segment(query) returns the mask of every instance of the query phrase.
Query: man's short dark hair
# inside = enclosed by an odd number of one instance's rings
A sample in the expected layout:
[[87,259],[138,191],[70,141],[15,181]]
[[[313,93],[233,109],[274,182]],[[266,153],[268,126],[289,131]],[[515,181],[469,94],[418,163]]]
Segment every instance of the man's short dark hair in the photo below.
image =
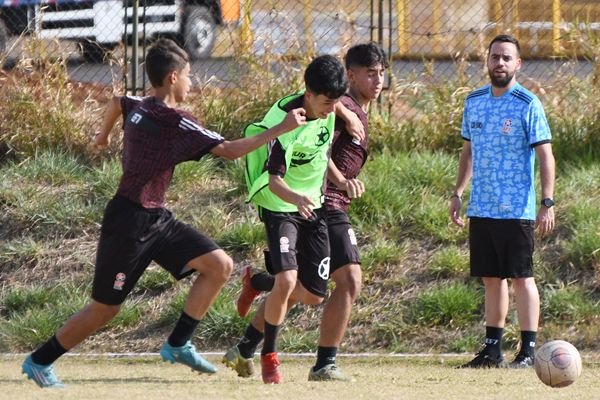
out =
[[171,39],[162,38],[154,42],[152,46],[148,49],[145,61],[146,72],[153,87],[159,87],[163,85],[164,78],[173,71],[179,71],[183,70],[189,61],[189,55]]
[[346,92],[348,83],[345,70],[342,64],[336,57],[329,55],[324,55],[316,58],[310,63],[306,69],[304,76],[305,85],[308,90],[317,95],[324,95],[331,99],[336,99],[340,97]]
[[373,42],[363,44],[359,44],[351,47],[347,52],[345,58],[345,65],[347,69],[358,67],[373,67],[380,65],[387,69],[389,65],[386,53],[380,46]]
[[517,50],[518,55],[520,58],[521,52],[521,48],[519,43],[517,39],[514,37],[510,35],[505,34],[501,34],[493,38],[489,45],[488,50],[488,54],[490,53],[492,45],[497,42],[506,43],[511,43],[515,45]]

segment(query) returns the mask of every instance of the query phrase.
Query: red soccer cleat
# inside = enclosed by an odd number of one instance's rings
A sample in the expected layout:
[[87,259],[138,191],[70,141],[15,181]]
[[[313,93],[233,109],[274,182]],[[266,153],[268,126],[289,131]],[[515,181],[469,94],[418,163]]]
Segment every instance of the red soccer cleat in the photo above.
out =
[[279,384],[283,382],[283,376],[279,370],[280,363],[277,356],[277,353],[273,352],[265,355],[261,355],[262,379],[265,384]]
[[242,290],[239,297],[237,301],[237,311],[240,317],[244,317],[248,315],[251,306],[254,300],[259,296],[261,292],[253,288],[251,282],[252,271],[252,267],[249,265],[244,267],[244,270],[242,274]]

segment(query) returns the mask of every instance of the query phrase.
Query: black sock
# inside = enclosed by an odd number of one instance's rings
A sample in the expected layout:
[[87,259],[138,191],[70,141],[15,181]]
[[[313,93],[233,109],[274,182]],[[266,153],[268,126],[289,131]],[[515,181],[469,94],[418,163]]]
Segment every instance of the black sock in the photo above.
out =
[[275,281],[275,277],[266,272],[255,273],[251,278],[251,286],[256,290],[264,292],[270,292],[274,285]]
[[265,321],[264,343],[262,348],[261,355],[265,355],[269,353],[277,352],[277,338],[280,327],[279,325],[272,325]]
[[199,322],[200,321],[191,317],[184,312],[183,311],[171,334],[168,339],[169,345],[176,347],[180,347],[184,345],[187,341],[191,339],[193,333]]
[[317,353],[317,360],[315,365],[313,369],[316,370],[320,369],[326,365],[335,364],[336,362],[337,347],[323,347],[319,346]]
[[262,340],[264,336],[264,334],[256,329],[252,324],[249,324],[246,329],[243,336],[237,345],[239,351],[242,357],[248,359],[253,358],[255,353],[256,349]]
[[34,363],[45,366],[52,364],[55,361],[61,356],[68,351],[58,341],[55,334],[44,344],[31,354],[31,357]]
[[490,355],[494,357],[498,357],[502,355],[501,348],[501,342],[503,334],[503,328],[494,327],[486,326],[485,351]]
[[522,354],[533,357],[535,353],[535,348],[536,336],[537,332],[533,331],[521,331],[521,347],[519,353]]

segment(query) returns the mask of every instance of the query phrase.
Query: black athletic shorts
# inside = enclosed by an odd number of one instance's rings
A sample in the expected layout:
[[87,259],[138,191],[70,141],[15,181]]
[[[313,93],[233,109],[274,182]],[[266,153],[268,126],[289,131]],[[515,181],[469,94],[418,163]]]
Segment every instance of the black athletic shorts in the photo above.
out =
[[349,218],[347,213],[341,210],[335,209],[330,209],[327,213],[327,222],[329,237],[331,252],[331,257],[330,272],[331,274],[338,269],[349,264],[360,264],[360,259],[356,236],[354,231],[350,223]]
[[298,270],[298,279],[309,292],[321,297],[326,295],[329,276],[330,252],[326,215],[325,208],[314,210],[314,216],[310,219],[303,218],[298,212],[273,212],[263,209],[263,219],[266,228],[269,251],[271,272],[273,275],[286,270]]
[[189,261],[219,248],[214,242],[191,227],[176,220],[166,208],[146,209],[117,194],[108,204],[105,210],[97,252],[95,273],[92,291],[92,298],[100,303],[112,305],[121,304],[139,279],[151,261],[155,261],[179,280],[191,274],[194,270],[185,266]]
[[471,217],[469,232],[470,256],[471,276],[478,277],[517,278],[533,277],[534,226],[534,221],[514,219],[498,219]]

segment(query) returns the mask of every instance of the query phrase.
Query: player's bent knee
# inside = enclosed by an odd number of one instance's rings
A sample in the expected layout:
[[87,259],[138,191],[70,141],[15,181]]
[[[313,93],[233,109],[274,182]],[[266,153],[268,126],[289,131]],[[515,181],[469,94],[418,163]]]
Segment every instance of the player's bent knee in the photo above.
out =
[[223,250],[219,249],[194,259],[188,262],[188,266],[196,270],[200,273],[209,278],[216,281],[225,282],[229,279],[233,270],[234,263],[230,256],[226,254]]
[[339,274],[334,273],[333,278],[336,285],[335,290],[346,293],[354,299],[358,296],[362,287],[362,275],[359,264],[352,264],[340,270],[339,269]]

